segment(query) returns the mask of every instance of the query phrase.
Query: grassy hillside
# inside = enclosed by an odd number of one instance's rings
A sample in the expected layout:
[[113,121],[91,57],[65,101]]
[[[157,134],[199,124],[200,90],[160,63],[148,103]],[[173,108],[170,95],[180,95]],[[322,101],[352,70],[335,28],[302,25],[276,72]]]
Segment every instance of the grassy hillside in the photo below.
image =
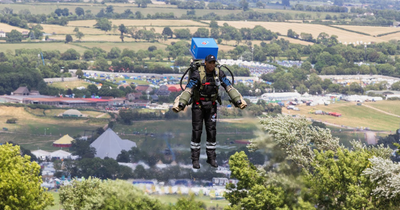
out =
[[86,82],[82,80],[77,80],[75,81],[71,81],[59,82],[55,82],[50,84],[50,82],[48,85],[53,87],[65,89],[65,90],[69,89],[73,89],[79,87],[86,87],[91,83]]
[[[107,119],[68,119],[49,117],[42,117],[36,116],[25,110],[24,107],[11,107],[1,106],[0,113],[0,128],[8,128],[8,132],[0,132],[0,142],[11,141],[20,144],[26,148],[31,150],[40,148],[46,150],[57,150],[58,148],[52,147],[52,142],[58,139],[65,134],[69,134],[70,136],[83,135],[84,130],[93,130],[99,127],[102,127],[109,122]],[[7,124],[6,121],[11,118],[15,118],[18,120],[16,124]],[[54,114],[62,112],[64,110],[56,110]],[[37,114],[43,113],[44,111],[36,110]],[[87,113],[90,114],[99,116],[101,113],[96,114],[92,113]],[[48,114],[52,116],[51,113]]]
[[[339,125],[354,127],[367,127],[374,130],[394,131],[398,128],[399,118],[385,114],[369,108],[361,106],[357,106],[355,103],[345,102],[339,102],[341,103],[331,104],[328,106],[321,105],[313,107],[305,106],[299,106],[300,111],[287,110],[286,108],[282,108],[285,113],[298,114],[325,122],[333,123]],[[338,112],[343,115],[340,117],[336,117],[325,115],[317,115],[308,113],[311,109],[320,110],[327,112]],[[374,103],[367,103],[370,105]]]
[[379,109],[396,115],[400,115],[400,101],[380,101],[372,103],[367,103],[368,105]]
[[0,46],[0,52],[6,52],[10,50],[14,53],[16,48],[17,49],[42,49],[43,51],[52,50],[59,50],[60,52],[64,52],[69,49],[74,49],[78,51],[79,53],[83,53],[86,49],[72,44],[59,43],[43,42],[38,43],[32,42],[34,43],[1,43]]

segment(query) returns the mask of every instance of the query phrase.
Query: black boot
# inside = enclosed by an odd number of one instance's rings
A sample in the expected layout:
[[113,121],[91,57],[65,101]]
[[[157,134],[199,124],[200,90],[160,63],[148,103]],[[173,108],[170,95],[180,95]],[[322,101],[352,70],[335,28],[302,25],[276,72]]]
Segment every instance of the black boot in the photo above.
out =
[[200,168],[199,159],[200,153],[200,149],[191,149],[191,154],[192,164],[194,169],[198,169]]
[[216,161],[216,154],[215,149],[206,149],[207,157],[207,161],[205,161],[213,167],[217,168],[218,166],[217,162]]

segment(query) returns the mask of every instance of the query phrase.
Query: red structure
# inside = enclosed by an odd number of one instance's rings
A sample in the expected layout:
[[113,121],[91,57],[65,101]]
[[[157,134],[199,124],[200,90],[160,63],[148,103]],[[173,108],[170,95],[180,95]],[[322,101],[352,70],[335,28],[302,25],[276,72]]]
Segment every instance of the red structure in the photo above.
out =
[[335,112],[329,112],[328,114],[332,116],[339,117],[343,116],[342,115],[342,114]]

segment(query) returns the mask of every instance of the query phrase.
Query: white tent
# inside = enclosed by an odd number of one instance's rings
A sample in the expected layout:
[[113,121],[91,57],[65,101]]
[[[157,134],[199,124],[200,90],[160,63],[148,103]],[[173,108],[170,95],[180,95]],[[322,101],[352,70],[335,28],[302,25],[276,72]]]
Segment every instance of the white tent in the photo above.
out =
[[106,157],[116,159],[117,157],[121,152],[123,150],[129,151],[132,147],[136,147],[136,143],[129,140],[122,140],[112,129],[108,128],[105,132],[96,139],[90,146],[96,149],[96,153],[95,157],[105,158]]
[[51,159],[52,158],[65,159],[72,158],[72,154],[68,152],[62,150],[58,150],[53,152],[50,154]]
[[32,154],[36,156],[37,159],[45,160],[47,158],[45,157],[50,157],[50,154],[52,153],[42,150],[35,150],[31,152]]

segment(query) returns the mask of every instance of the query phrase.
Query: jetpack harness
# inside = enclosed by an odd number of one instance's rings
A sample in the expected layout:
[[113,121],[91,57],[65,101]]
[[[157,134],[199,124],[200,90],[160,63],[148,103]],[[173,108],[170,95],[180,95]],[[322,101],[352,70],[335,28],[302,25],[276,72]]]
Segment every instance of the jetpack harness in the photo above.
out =
[[[180,80],[180,86],[183,91],[179,98],[175,101],[173,110],[178,112],[178,109],[183,110],[186,105],[190,105],[193,101],[199,98],[198,94],[193,90],[189,88],[183,89],[182,82],[187,74],[188,76],[188,83],[194,71],[198,70],[200,75],[201,85],[203,85],[206,76],[204,60],[206,56],[211,54],[217,57],[218,53],[218,46],[213,38],[192,38],[192,42],[190,52],[193,58],[188,69],[184,73]],[[233,87],[234,83],[234,76],[230,69],[225,65],[220,65],[217,61],[214,76],[215,80],[215,84],[219,89],[220,84],[219,75],[219,69],[224,68],[229,72],[232,78],[232,83],[227,89],[228,94],[231,99],[230,101],[236,106],[241,107],[239,106],[243,100],[239,92]],[[217,101],[221,104],[219,95],[211,96],[210,100]]]

